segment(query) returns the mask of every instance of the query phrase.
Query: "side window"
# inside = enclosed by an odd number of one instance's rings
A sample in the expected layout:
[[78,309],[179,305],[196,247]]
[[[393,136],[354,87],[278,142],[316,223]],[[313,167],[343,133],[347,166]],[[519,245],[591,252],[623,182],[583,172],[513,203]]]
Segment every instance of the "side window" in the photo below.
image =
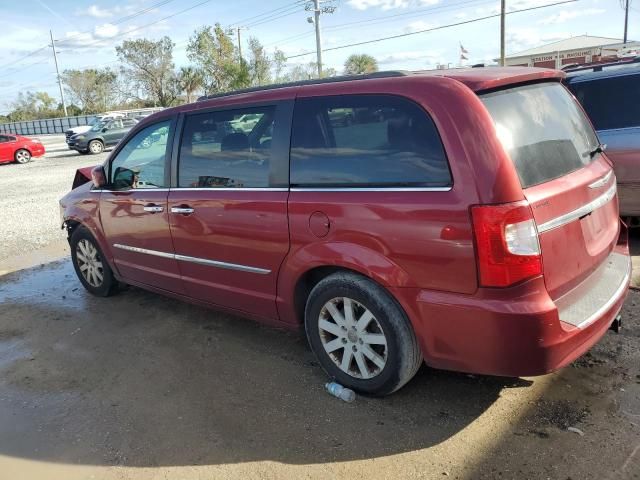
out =
[[147,127],[139,132],[127,142],[112,161],[110,167],[110,183],[114,189],[119,190],[134,188],[160,188],[165,187],[165,162],[171,121],[167,120]]
[[3,135],[0,135],[0,143],[3,143],[8,142],[8,137]]
[[443,146],[434,123],[425,111],[416,104],[400,97],[377,95],[347,95],[343,96],[311,98],[296,100],[291,143],[291,182],[292,186],[315,187],[418,187],[449,186],[452,180]]
[[123,122],[123,126],[126,128],[133,127],[137,123],[135,120],[131,119],[125,119],[121,122]]
[[184,188],[253,188],[268,187],[271,149],[271,142],[274,126],[275,107],[268,106],[236,110],[217,111],[186,116],[181,140],[178,167],[178,186]]
[[[584,107],[596,130],[602,130],[633,127],[640,126],[640,74],[636,75],[628,75],[597,80],[580,82],[569,84],[569,88]],[[625,104],[625,108],[619,107]]]

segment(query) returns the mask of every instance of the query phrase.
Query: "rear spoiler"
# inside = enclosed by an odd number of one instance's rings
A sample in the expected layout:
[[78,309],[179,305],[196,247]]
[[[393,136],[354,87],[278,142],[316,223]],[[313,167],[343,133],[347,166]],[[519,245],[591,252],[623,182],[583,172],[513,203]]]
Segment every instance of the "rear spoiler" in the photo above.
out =
[[91,173],[95,166],[86,167],[82,168],[76,170],[76,173],[73,181],[72,188],[73,189],[92,181]]

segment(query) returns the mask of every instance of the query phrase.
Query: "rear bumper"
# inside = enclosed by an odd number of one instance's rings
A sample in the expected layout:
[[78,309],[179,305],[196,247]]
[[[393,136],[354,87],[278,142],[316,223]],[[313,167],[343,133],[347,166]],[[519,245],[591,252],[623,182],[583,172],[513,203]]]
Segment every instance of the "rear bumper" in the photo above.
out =
[[[392,290],[409,315],[420,342],[426,363],[436,368],[492,375],[515,376],[532,376],[545,374],[565,366],[586,352],[605,334],[620,311],[627,294],[631,266],[626,238],[622,239],[611,254],[616,256],[615,271],[606,275],[599,269],[571,292],[555,302],[549,297],[542,276],[507,289],[479,289],[473,296],[467,296],[408,288],[396,288]],[[605,299],[596,294],[602,283],[597,280],[618,282]]]

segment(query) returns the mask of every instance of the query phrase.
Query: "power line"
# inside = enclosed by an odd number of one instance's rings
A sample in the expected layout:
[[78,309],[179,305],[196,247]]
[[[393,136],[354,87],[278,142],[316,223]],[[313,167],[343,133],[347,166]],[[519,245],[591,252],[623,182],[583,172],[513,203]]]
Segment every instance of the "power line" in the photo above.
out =
[[258,18],[278,12],[283,13],[279,11],[287,10],[294,5],[299,5],[301,0],[297,0],[297,1],[289,3],[283,6],[270,10],[264,12],[260,14],[256,15],[230,23],[229,26],[230,27],[234,25],[243,24],[250,21],[257,21]]
[[245,25],[249,27],[254,27],[265,23],[269,23],[276,20],[301,12],[302,11],[297,4],[290,11],[280,12],[282,14],[275,16],[268,17],[259,21],[252,23]]
[[15,64],[31,56],[35,55],[35,54],[44,50],[48,48],[48,45],[47,45],[31,52],[18,59],[8,63],[1,66],[0,65],[0,69],[3,69],[7,67]]
[[[323,51],[331,51],[368,44],[415,35],[472,23],[489,19],[500,17],[501,13],[476,18],[440,26],[434,27],[413,32],[410,32],[364,41],[328,48]],[[518,10],[514,10],[506,13],[507,15],[545,8],[570,3],[574,3],[581,0],[566,0],[545,5],[526,8]],[[315,52],[311,51],[300,54],[288,56],[287,59],[296,58],[312,54]]]

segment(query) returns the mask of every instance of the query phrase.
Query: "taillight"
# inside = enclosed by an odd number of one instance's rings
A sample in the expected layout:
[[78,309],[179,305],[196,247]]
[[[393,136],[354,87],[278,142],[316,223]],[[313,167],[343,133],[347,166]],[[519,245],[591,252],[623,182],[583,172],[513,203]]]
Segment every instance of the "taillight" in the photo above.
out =
[[477,250],[477,259],[481,287],[504,287],[509,286],[542,273],[542,262],[537,229],[530,206],[526,200],[512,203],[496,205],[476,206],[471,207],[471,211]]

